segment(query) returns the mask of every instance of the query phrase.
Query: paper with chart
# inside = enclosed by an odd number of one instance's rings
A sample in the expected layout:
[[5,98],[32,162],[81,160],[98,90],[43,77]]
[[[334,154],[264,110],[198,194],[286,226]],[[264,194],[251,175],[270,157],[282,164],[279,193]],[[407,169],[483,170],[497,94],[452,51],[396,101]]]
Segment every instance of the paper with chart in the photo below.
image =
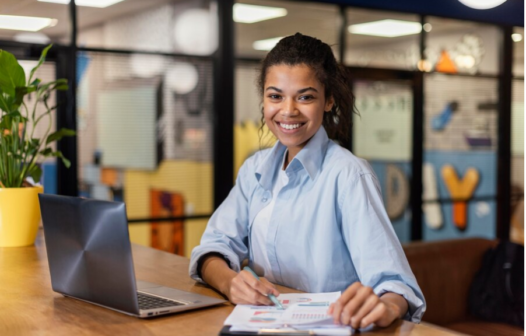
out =
[[279,309],[273,306],[263,306],[237,305],[234,310],[226,320],[224,325],[231,325],[231,331],[255,331],[263,328],[268,329],[290,327],[297,329],[330,328],[335,330],[340,329],[346,331],[351,329],[348,327],[343,327],[333,324],[333,318],[327,314],[328,306],[340,297],[341,292],[334,292],[330,293],[297,293],[281,294],[278,299],[285,309]]

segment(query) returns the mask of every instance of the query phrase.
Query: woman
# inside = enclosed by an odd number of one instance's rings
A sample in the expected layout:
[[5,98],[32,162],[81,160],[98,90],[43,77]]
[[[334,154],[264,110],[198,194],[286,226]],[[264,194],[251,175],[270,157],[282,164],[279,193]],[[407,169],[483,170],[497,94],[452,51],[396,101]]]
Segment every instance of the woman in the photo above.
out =
[[[399,317],[418,323],[425,310],[424,298],[411,270],[383,206],[378,180],[369,165],[330,139],[344,141],[349,132],[354,104],[345,69],[337,63],[330,47],[319,40],[298,33],[283,39],[271,50],[262,63],[259,86],[263,101],[263,121],[278,140],[273,148],[258,152],[244,163],[240,170],[234,187],[227,198],[212,216],[199,245],[191,252],[190,277],[213,286],[236,304],[256,304],[271,305],[268,294],[279,295],[272,282],[308,292],[343,291],[342,296],[328,309],[335,322],[358,328],[374,323],[379,326],[388,326]],[[240,264],[245,258],[262,279],[260,283],[246,271],[240,271]]]

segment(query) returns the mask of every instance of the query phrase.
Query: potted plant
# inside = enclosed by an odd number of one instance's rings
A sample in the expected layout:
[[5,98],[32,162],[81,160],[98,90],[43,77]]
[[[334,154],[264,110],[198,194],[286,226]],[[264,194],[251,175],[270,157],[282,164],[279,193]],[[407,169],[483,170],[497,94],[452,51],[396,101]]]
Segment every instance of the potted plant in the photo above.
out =
[[[0,49],[0,194],[0,246],[24,246],[33,244],[37,234],[40,217],[40,210],[37,194],[43,192],[43,187],[34,184],[39,183],[42,173],[39,163],[40,159],[53,156],[61,159],[68,168],[71,164],[60,152],[52,149],[51,144],[65,136],[74,136],[75,132],[68,129],[62,129],[51,133],[51,114],[57,106],[50,106],[49,98],[53,90],[68,90],[67,79],[59,79],[46,83],[37,78],[33,78],[37,69],[42,65],[51,46],[50,44],[43,51],[37,65],[31,70],[26,83],[26,74],[14,56],[8,52]],[[34,132],[38,124],[48,122],[46,135],[41,138],[35,137]],[[44,107],[44,112],[37,113],[37,106]],[[28,106],[29,100],[29,96],[34,106]]]

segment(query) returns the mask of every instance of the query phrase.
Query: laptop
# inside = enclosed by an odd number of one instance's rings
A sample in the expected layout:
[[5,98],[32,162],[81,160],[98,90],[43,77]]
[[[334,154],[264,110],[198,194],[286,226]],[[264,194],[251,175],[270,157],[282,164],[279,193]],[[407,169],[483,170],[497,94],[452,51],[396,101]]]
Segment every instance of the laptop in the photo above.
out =
[[226,301],[142,281],[136,281],[133,262],[125,207],[125,203],[43,194],[39,194],[40,204],[53,291],[60,294],[140,318],[145,318],[221,304]]

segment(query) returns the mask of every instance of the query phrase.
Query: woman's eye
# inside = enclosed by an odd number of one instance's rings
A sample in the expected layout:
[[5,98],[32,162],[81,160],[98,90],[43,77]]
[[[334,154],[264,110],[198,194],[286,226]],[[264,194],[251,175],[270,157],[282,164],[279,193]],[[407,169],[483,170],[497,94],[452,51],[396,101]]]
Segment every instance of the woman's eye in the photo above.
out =
[[276,94],[272,94],[268,96],[270,99],[280,99],[281,97],[281,96]]
[[301,95],[300,100],[310,100],[314,98],[312,95],[308,95],[306,96],[302,96]]

